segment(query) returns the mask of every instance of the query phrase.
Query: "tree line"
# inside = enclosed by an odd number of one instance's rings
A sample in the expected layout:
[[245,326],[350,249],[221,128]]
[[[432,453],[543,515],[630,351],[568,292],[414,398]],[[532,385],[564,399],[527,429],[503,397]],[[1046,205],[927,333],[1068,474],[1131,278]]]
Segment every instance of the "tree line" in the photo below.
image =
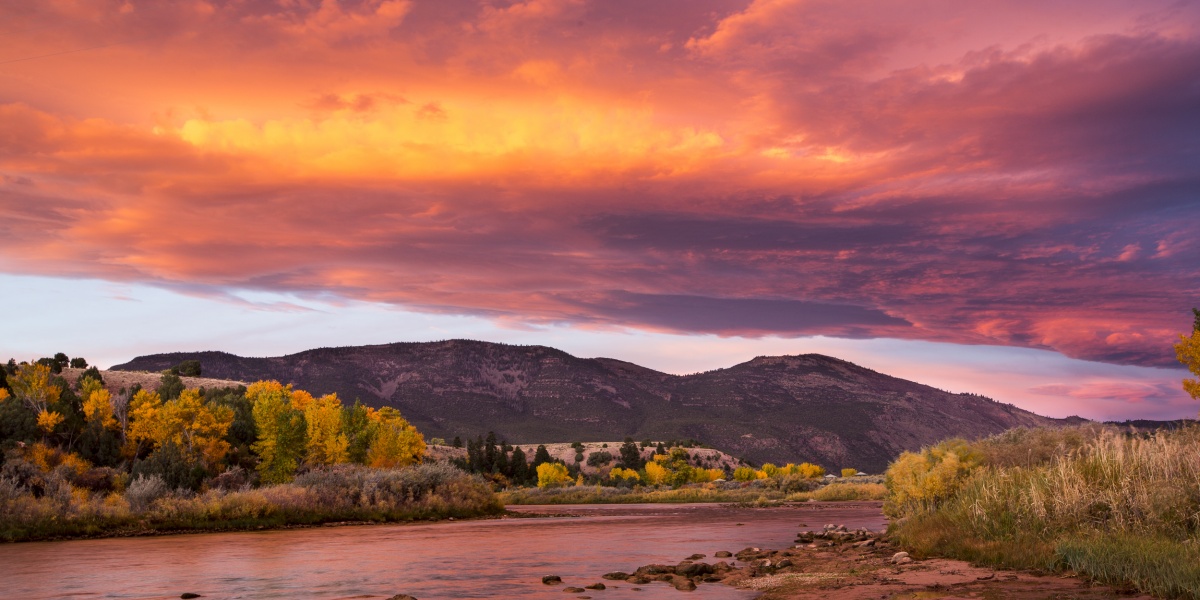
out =
[[[357,402],[346,407],[334,393],[318,397],[275,381],[261,381],[245,386],[210,389],[185,387],[180,376],[196,376],[202,371],[197,361],[188,361],[162,374],[157,388],[109,391],[96,367],[87,368],[86,360],[59,355],[20,364],[11,359],[0,371],[0,449],[34,461],[49,470],[63,463],[86,464],[92,479],[112,481],[121,478],[158,475],[171,487],[198,489],[216,477],[266,484],[288,482],[299,472],[328,464],[355,463],[376,467],[399,467],[421,462],[426,450],[424,437],[393,408],[374,409]],[[60,375],[66,366],[86,369],[72,386]]]

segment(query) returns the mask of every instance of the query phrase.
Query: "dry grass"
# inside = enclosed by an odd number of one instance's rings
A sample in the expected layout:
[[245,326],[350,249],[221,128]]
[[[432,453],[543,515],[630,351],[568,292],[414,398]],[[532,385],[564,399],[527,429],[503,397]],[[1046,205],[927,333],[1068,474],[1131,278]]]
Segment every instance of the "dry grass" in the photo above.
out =
[[0,541],[24,541],[62,537],[117,535],[171,531],[232,530],[345,521],[395,521],[497,514],[504,509],[484,481],[444,464],[415,466],[403,469],[373,469],[357,465],[343,465],[302,475],[292,483],[253,489],[226,490],[214,489],[199,494],[167,489],[158,478],[134,479],[126,490],[97,495],[71,485],[60,473],[52,472],[39,480],[37,493],[13,477],[0,477]]
[[[1009,567],[1071,568],[1109,583],[1133,584],[1144,591],[1175,597],[1200,598],[1200,555],[1200,427],[1147,435],[1125,435],[1114,430],[1091,426],[1057,431],[1019,431],[1001,435],[970,446],[983,460],[963,474],[950,492],[925,503],[889,501],[889,508],[899,520],[893,531],[903,543],[919,554],[941,554]],[[901,491],[896,481],[889,478],[891,492]]]
[[832,483],[810,492],[799,492],[786,496],[786,501],[806,501],[810,500],[823,501],[875,501],[884,500],[887,495],[887,487],[881,483],[862,483],[850,482],[848,483]]

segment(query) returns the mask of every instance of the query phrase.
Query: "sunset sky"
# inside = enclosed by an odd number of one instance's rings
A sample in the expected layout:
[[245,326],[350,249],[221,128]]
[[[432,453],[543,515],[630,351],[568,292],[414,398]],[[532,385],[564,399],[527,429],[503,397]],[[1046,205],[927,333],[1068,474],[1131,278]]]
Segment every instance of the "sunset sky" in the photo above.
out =
[[1200,1],[729,0],[209,0],[0,0],[0,359],[28,360],[62,351],[105,367],[153,351],[216,350],[264,357],[324,346],[463,338],[554,346],[580,356],[612,356],[678,374],[728,366],[759,355],[819,352],[952,391],[980,393],[1042,414],[1110,419],[1196,416],[1170,345],[1191,326],[1190,307],[1200,305]]

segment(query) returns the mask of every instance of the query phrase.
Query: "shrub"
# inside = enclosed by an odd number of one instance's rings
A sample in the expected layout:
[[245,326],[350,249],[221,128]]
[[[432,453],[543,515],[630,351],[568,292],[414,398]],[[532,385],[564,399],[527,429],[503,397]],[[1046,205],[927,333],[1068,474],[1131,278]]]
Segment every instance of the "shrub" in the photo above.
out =
[[566,485],[572,481],[566,466],[559,463],[544,463],[537,466],[538,487],[542,488]]
[[210,481],[209,486],[214,489],[229,491],[240,489],[249,485],[251,481],[250,473],[245,469],[239,466],[235,465],[229,467]]
[[168,486],[161,477],[157,475],[144,476],[138,475],[131,480],[125,492],[124,497],[134,512],[145,512],[152,506],[155,501],[167,495],[168,491]]
[[613,455],[609,452],[604,450],[595,452],[589,454],[587,458],[586,464],[593,467],[599,467],[613,461]]
[[939,503],[953,496],[974,468],[981,464],[983,456],[980,451],[963,440],[957,438],[941,442],[933,447],[925,448],[920,453],[904,452],[888,469],[885,477],[890,496],[883,510],[890,516],[900,517],[932,509]]
[[858,472],[858,470],[854,468],[842,468],[841,471],[841,477],[846,478],[855,476]]

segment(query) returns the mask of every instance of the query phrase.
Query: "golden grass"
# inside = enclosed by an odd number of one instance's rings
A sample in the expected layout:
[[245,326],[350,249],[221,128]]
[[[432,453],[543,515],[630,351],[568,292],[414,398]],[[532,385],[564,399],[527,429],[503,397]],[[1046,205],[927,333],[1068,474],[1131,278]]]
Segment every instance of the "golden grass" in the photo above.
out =
[[[941,467],[930,448],[922,453],[924,463],[906,454],[888,470],[888,511],[895,519],[893,535],[918,555],[941,554],[999,566],[1075,570],[1105,582],[1131,584],[1144,591],[1173,597],[1200,598],[1200,570],[1197,552],[1200,547],[1200,427],[1148,435],[1127,435],[1110,428],[1090,426],[1060,430],[1018,430],[958,448],[953,470]],[[965,471],[956,467],[973,462]],[[920,489],[924,485],[937,488],[931,491]]]

